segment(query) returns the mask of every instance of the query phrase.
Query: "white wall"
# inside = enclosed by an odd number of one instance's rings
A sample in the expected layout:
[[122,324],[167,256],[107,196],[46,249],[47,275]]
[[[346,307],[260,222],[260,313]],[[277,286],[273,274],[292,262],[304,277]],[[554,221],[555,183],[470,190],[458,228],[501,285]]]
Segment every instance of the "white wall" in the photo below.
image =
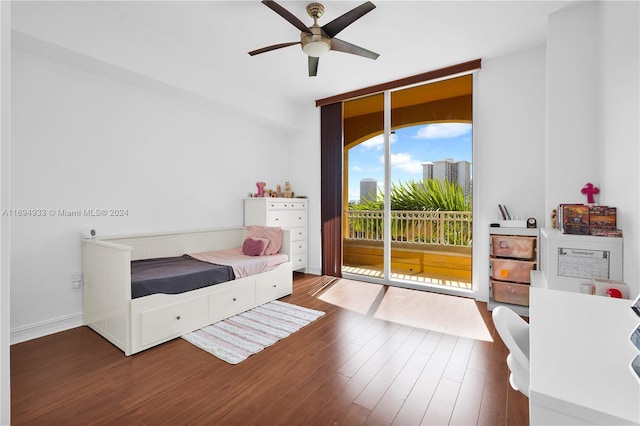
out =
[[598,132],[598,137],[600,144],[600,162],[604,171],[602,178],[600,203],[618,207],[618,227],[624,231],[624,280],[635,290],[634,295],[640,293],[640,215],[640,191],[637,187],[640,183],[640,146],[640,2],[603,2],[600,6],[600,50],[599,71],[601,75],[601,82],[599,90],[598,115],[601,125]]
[[[316,108],[314,100],[310,100],[307,104],[299,106],[304,126],[296,133],[291,136],[295,143],[289,147],[291,159],[291,176],[296,176],[296,180],[292,183],[294,192],[306,195],[309,199],[309,205],[308,216],[309,222],[308,273],[320,274],[322,269],[321,236],[321,230],[320,213],[321,205],[320,201],[321,187],[320,177],[321,173],[320,154],[320,108]],[[341,173],[341,169],[334,172]]]
[[610,1],[604,2],[588,2],[581,6],[558,12],[550,16],[547,47],[548,124],[547,187],[547,211],[562,203],[587,202],[580,190],[588,181],[601,188],[600,195],[596,197],[596,203],[618,207],[618,227],[624,232],[624,280],[630,286],[631,294],[636,296],[640,291],[640,278],[638,257],[640,238],[640,194],[637,186],[640,181],[640,173],[638,168],[640,135],[638,117],[640,117],[639,68],[640,37],[639,26],[639,2]]
[[[214,56],[203,57],[202,52],[184,44],[169,35],[173,29],[168,22],[168,35],[147,29],[143,23],[132,21],[111,2],[82,1],[78,2],[28,2],[14,2],[11,21],[15,40],[21,45],[44,56],[59,58],[80,68],[107,75],[153,90],[161,90],[219,111],[241,114],[248,120],[295,131],[295,106],[253,76],[249,67],[250,57],[244,54],[238,57],[235,52],[220,51]],[[167,7],[180,14],[180,2],[138,2],[130,7],[143,14],[154,14],[155,9]],[[197,8],[205,20],[209,11],[206,2],[190,2],[188,8]],[[250,2],[230,2],[237,10],[238,16],[243,16]],[[228,61],[219,59],[228,55],[233,59]],[[219,22],[212,25],[223,25]]]
[[503,57],[483,59],[474,90],[474,168],[473,173],[474,209],[473,279],[480,300],[488,300],[489,224],[498,219],[498,203],[508,206],[510,214],[525,217],[535,217],[539,223],[543,223],[546,215],[544,208],[544,187],[545,173],[544,160],[545,120],[545,47],[541,46]]
[[[290,179],[289,134],[156,92],[134,86],[13,48],[12,206],[16,209],[44,209],[46,217],[13,217],[11,268],[11,315],[12,341],[19,341],[45,332],[82,324],[82,291],[72,290],[71,275],[82,271],[80,237],[83,229],[95,228],[99,235],[108,235],[243,225],[243,198],[256,190],[255,181],[264,180],[271,187]],[[83,209],[127,209],[125,217],[89,217]],[[61,209],[82,211],[79,217],[60,217]]]
[[480,300],[488,300],[488,224],[496,218],[498,202],[506,204],[512,212],[537,219],[539,226],[550,226],[550,211],[560,203],[587,202],[580,190],[586,182],[592,182],[601,188],[598,202],[618,207],[618,226],[624,231],[624,276],[633,296],[640,292],[640,264],[637,260],[640,252],[640,190],[639,148],[640,86],[638,77],[640,60],[639,2],[590,2],[555,14],[549,18],[547,45],[496,58],[483,58],[474,93],[474,250],[473,278]]
[[[11,107],[11,57],[10,53],[11,45],[11,2],[0,2],[0,208],[10,208],[10,192],[11,164],[10,147]],[[0,220],[0,424],[7,426],[10,422],[10,348],[10,272],[10,217],[2,216]]]
[[547,139],[548,148],[547,163],[547,203],[546,210],[550,212],[561,203],[586,203],[587,199],[580,191],[586,183],[590,182],[599,187],[601,185],[603,169],[599,153],[601,141],[598,134],[599,118],[598,93],[599,77],[598,60],[598,4],[594,2],[552,14],[549,18],[547,49],[547,126],[548,130]]

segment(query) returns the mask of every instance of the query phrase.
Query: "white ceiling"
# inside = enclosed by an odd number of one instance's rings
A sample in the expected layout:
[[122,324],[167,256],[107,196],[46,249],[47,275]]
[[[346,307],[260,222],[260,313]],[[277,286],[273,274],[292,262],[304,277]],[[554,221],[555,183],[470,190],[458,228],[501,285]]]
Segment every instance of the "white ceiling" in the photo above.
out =
[[[545,43],[547,16],[578,1],[404,1],[374,0],[376,8],[341,32],[337,37],[379,53],[380,58],[373,60],[338,52],[331,52],[321,58],[317,77],[307,77],[307,58],[297,45],[251,57],[247,51],[278,43],[299,40],[299,31],[270,9],[257,1],[125,2],[101,3],[109,11],[128,24],[170,38],[192,52],[217,63],[231,75],[268,87],[283,97],[298,103],[325,97],[475,59],[495,57]],[[362,1],[325,1],[325,15],[318,21],[322,25],[359,5]],[[280,1],[279,3],[305,23],[313,24],[306,12],[307,1]]]
[[[44,2],[24,1],[13,3],[12,26],[21,33],[89,55],[102,51],[101,60],[126,68],[126,63],[147,60],[152,74],[164,73],[189,86],[188,91],[210,99],[217,97],[236,98],[235,102],[253,102],[253,107],[264,110],[258,99],[274,99],[274,93],[283,104],[307,105],[318,99],[480,58],[485,60],[545,43],[548,16],[558,10],[578,4],[581,0],[547,1],[434,1],[408,1],[374,0],[375,9],[339,33],[338,38],[379,53],[377,60],[332,51],[321,58],[317,77],[308,77],[307,60],[299,44],[251,57],[247,52],[273,44],[299,40],[299,30],[258,0],[236,1],[100,1]],[[323,2],[326,9],[318,24],[324,24],[360,5],[363,1],[328,1]],[[280,0],[280,4],[310,26],[313,21],[306,13],[307,1]]]

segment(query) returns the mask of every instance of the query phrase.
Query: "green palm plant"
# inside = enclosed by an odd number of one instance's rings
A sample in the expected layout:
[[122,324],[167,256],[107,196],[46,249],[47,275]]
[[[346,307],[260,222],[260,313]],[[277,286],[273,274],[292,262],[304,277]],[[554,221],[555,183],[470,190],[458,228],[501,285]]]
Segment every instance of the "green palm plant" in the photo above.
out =
[[[422,182],[413,181],[403,182],[392,184],[390,196],[391,202],[391,210],[422,211],[471,211],[471,203],[464,195],[463,189],[458,183],[445,180],[435,179],[429,179]],[[383,210],[384,200],[384,193],[379,191],[374,199],[366,199],[362,203],[349,207],[354,210]]]
[[[429,179],[422,182],[411,181],[392,184],[390,194],[391,210],[400,211],[471,211],[471,201],[464,196],[464,191],[458,183],[437,179]],[[374,199],[368,199],[359,204],[350,206],[351,210],[381,211],[384,207],[384,195],[383,191],[379,191]],[[455,225],[449,229],[445,229],[444,233],[449,244],[463,244],[467,241],[459,241],[470,239],[470,235],[466,237]],[[392,239],[397,240],[406,240],[407,230],[403,228],[403,221],[396,223],[392,222]],[[435,226],[431,231],[436,236],[441,231]],[[378,220],[375,227],[382,228],[382,221]],[[365,224],[353,223],[356,228],[365,226]],[[370,220],[366,226],[372,226]]]

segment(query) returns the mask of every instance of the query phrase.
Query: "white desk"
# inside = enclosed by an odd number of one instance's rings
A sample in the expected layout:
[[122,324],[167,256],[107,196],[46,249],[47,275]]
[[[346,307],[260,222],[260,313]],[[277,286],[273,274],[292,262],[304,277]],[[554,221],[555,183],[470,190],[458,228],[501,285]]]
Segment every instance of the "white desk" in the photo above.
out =
[[532,287],[530,291],[530,425],[600,424],[605,425],[640,424],[640,384],[629,365],[638,352],[628,338],[640,322],[630,307],[633,301]]

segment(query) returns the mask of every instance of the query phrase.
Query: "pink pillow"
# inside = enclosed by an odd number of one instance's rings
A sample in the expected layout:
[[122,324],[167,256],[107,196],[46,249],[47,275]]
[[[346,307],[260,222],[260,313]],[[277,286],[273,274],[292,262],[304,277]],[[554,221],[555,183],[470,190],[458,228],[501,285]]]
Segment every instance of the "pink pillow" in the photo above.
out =
[[247,237],[255,239],[258,238],[265,238],[269,240],[269,243],[265,250],[264,255],[270,255],[278,253],[281,247],[282,243],[282,229],[278,227],[257,226],[253,225],[254,226],[247,226]]
[[265,249],[265,244],[263,239],[246,238],[243,243],[242,250],[243,254],[250,256],[261,256]]
[[252,238],[255,240],[261,241],[263,244],[263,248],[259,255],[260,256],[266,255],[265,254],[265,253],[270,243],[269,239],[263,238]]

